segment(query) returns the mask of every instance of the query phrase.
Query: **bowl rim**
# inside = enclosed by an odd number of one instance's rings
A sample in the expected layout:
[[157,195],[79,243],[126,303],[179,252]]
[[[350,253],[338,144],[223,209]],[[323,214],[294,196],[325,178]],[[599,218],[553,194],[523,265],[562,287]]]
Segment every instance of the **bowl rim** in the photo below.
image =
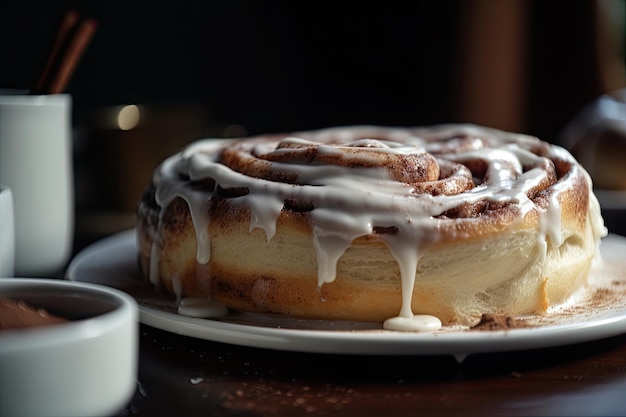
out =
[[113,307],[110,310],[91,316],[49,326],[38,326],[21,329],[14,329],[0,330],[0,354],[22,352],[26,354],[33,351],[56,347],[82,340],[97,338],[127,324],[129,320],[138,324],[138,306],[134,298],[119,290],[97,284],[68,281],[60,279],[44,278],[0,278],[0,297],[20,298],[19,292],[24,291],[24,297],[28,299],[28,293],[34,290],[51,291],[51,294],[58,295],[63,292],[67,292],[68,299],[85,297],[91,300],[98,300]]

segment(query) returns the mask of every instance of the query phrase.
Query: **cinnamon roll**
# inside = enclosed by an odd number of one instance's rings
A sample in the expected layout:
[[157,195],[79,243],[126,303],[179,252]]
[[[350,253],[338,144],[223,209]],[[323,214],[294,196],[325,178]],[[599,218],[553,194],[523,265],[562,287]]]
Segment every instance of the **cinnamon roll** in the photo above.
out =
[[275,313],[303,318],[384,322],[386,328],[413,330],[437,328],[442,325],[475,325],[484,313],[513,316],[546,312],[549,307],[563,302],[583,285],[605,229],[589,175],[566,150],[533,137],[470,125],[442,125],[416,128],[399,128],[368,126],[340,127],[314,131],[236,139],[208,139],[197,142],[161,163],[137,207],[137,231],[140,265],[146,280],[180,297],[212,297],[234,310]]

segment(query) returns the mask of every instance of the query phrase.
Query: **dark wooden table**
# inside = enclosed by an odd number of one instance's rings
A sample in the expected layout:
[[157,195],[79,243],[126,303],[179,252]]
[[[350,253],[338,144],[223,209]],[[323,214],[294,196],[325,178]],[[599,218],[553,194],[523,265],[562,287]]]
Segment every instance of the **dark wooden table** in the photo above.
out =
[[[237,416],[323,416],[396,417],[424,415],[434,417],[457,416],[626,416],[626,335],[619,336],[582,344],[535,350],[471,355],[460,364],[451,356],[360,356],[298,353],[236,346],[187,337],[152,328],[142,324],[140,328],[140,348],[138,382],[136,393],[126,408],[114,417],[131,416],[220,417]],[[612,231],[626,235],[625,217],[621,210],[616,217],[604,212]],[[96,240],[94,236],[78,241],[78,249]]]
[[387,416],[394,417],[423,415],[434,416],[626,416],[626,335],[601,340],[590,343],[529,351],[471,355],[460,364],[451,356],[361,356],[296,353],[228,345],[178,335],[141,325],[138,387],[135,396],[120,416],[256,416],[279,415]]

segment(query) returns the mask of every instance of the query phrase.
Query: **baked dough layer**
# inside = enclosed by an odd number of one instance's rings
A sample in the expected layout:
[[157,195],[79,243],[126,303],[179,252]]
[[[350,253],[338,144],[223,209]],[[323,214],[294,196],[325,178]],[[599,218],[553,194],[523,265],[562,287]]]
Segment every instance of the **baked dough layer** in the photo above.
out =
[[200,141],[162,164],[138,205],[137,228],[140,265],[146,279],[181,297],[210,295],[233,309],[282,314],[313,319],[382,321],[399,315],[426,314],[438,317],[443,324],[473,325],[486,313],[502,315],[536,314],[562,302],[585,283],[601,237],[606,233],[588,175],[567,151],[530,137],[465,124],[410,129],[363,126],[223,141]]

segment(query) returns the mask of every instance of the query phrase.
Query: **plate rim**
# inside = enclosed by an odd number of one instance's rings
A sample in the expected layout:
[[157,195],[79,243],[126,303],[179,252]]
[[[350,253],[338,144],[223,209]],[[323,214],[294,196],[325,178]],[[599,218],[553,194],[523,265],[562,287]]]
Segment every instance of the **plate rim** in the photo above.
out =
[[[301,329],[259,326],[184,316],[154,308],[139,303],[139,321],[146,325],[172,333],[210,341],[242,346],[288,351],[314,353],[364,355],[453,355],[460,361],[470,354],[526,350],[569,345],[603,339],[626,333],[626,302],[620,310],[592,320],[561,324],[548,324],[538,327],[483,331],[469,331],[465,329],[419,333],[382,330],[335,330]],[[136,234],[134,227],[105,237],[82,249],[70,262],[64,278],[71,281],[88,282],[80,279],[80,271],[94,257],[108,253],[121,244],[136,247]],[[610,234],[602,240],[618,240],[626,245],[626,238],[619,235]],[[131,256],[132,251],[126,251],[127,256]]]

